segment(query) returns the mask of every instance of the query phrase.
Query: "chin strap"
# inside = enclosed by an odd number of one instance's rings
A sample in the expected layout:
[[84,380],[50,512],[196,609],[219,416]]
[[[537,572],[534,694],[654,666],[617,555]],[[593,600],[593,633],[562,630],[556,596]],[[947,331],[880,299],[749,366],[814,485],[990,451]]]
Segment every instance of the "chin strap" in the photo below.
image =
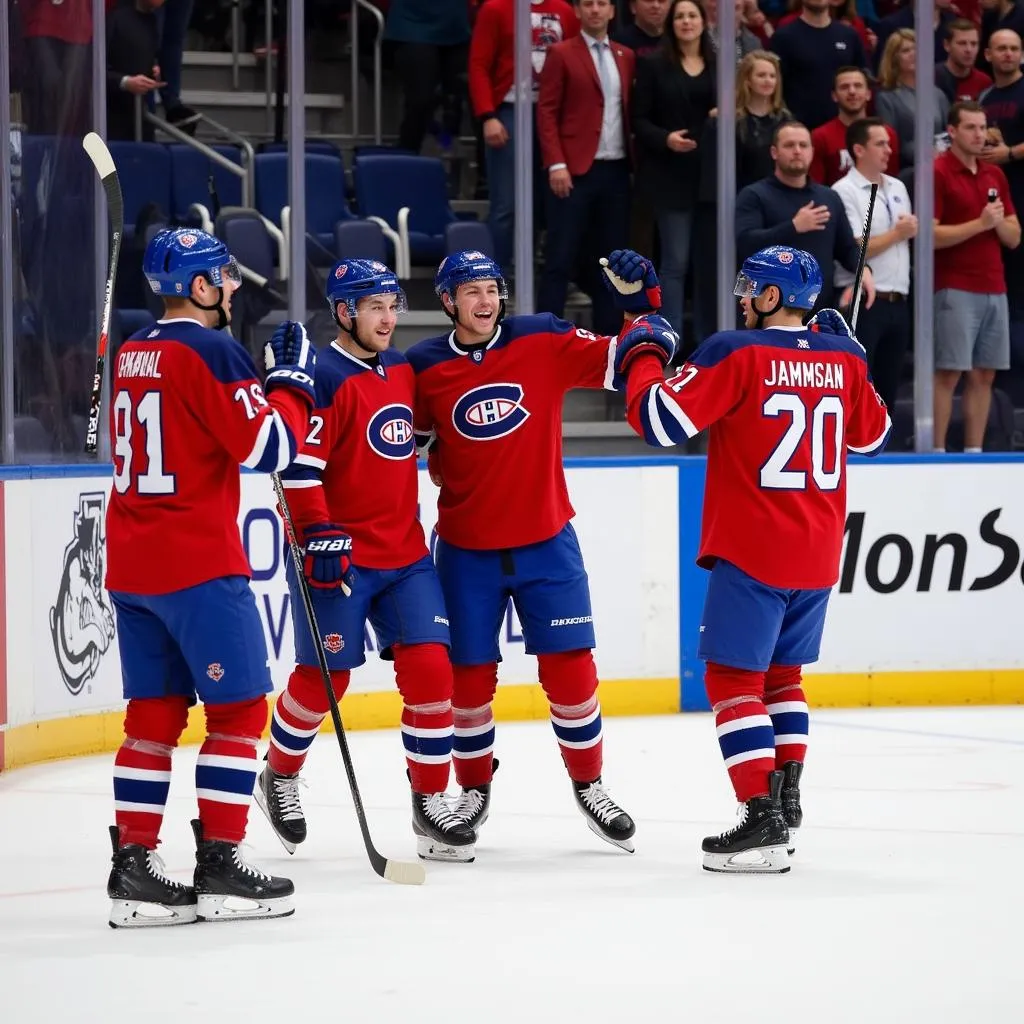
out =
[[756,329],[763,329],[764,320],[768,317],[773,315],[781,309],[783,305],[782,301],[781,290],[779,293],[779,299],[773,308],[763,312],[758,309],[756,305],[756,296],[751,300],[751,307],[755,313],[756,317]]
[[201,310],[209,312],[216,311],[218,315],[218,322],[215,329],[222,330],[228,325],[228,316],[222,305],[223,299],[223,288],[217,287],[217,293],[218,293],[216,302],[212,304],[206,305],[199,303],[195,298],[190,295],[189,300],[194,305]]

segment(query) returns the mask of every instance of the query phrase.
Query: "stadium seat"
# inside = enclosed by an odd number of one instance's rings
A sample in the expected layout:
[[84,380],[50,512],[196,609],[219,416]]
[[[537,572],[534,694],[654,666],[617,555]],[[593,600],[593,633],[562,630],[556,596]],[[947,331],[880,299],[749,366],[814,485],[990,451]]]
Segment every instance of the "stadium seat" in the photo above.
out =
[[214,224],[214,232],[228,247],[232,254],[243,267],[243,276],[259,287],[261,282],[247,275],[246,270],[273,286],[275,279],[275,252],[274,241],[262,217],[257,211],[240,207],[222,208]]
[[125,239],[133,237],[138,216],[147,205],[154,204],[168,215],[173,212],[171,158],[167,146],[157,143],[115,141],[108,144],[120,180],[124,201]]
[[32,457],[42,455],[49,455],[54,449],[53,439],[40,420],[33,416],[15,414],[14,419],[14,437],[15,449],[19,456],[26,457]]
[[493,259],[494,255],[494,246],[492,234],[488,225],[480,221],[472,220],[459,220],[447,225],[445,229],[445,254],[449,255],[462,250],[476,250]]
[[[319,140],[306,138],[304,147],[307,154],[315,153],[334,157],[340,160],[342,156],[340,149],[336,144],[327,140]],[[288,144],[283,142],[268,141],[260,144],[257,148],[257,153],[279,153],[288,151]]]
[[[172,180],[172,208],[169,212],[180,222],[187,222],[192,204],[200,204],[212,213],[208,181],[212,173],[220,206],[240,206],[242,202],[242,179],[218,165],[194,148],[185,144],[172,144],[167,146],[171,158]],[[242,166],[242,155],[239,147],[224,145],[210,147],[237,165]]]
[[334,249],[338,259],[355,258],[371,259],[390,264],[392,257],[388,250],[388,244],[380,225],[369,220],[353,219],[339,222],[335,225],[334,238]]

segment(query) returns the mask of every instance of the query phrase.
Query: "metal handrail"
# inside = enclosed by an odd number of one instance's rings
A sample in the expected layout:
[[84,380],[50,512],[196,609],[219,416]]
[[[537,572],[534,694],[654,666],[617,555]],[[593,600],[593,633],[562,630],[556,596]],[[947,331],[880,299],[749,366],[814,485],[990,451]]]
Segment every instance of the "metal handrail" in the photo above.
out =
[[200,115],[201,122],[207,124],[227,138],[229,142],[239,145],[242,152],[243,164],[241,166],[168,122],[147,111],[143,117],[156,128],[178,141],[196,150],[212,162],[242,179],[242,206],[251,207],[253,197],[254,151],[250,143],[240,135],[204,115]]
[[352,107],[352,130],[353,140],[359,137],[358,72],[358,8],[362,8],[373,15],[378,25],[374,43],[374,136],[375,144],[382,145],[382,45],[386,19],[380,9],[367,0],[353,0],[351,13]]

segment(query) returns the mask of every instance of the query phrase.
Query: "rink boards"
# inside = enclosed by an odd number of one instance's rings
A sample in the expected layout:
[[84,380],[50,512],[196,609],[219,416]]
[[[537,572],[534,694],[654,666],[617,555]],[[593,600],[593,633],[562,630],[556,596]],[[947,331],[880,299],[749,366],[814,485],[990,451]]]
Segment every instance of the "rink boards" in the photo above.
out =
[[[1024,459],[1007,456],[891,457],[850,463],[849,509],[841,577],[833,596],[821,661],[809,670],[808,696],[818,706],[1024,703]],[[25,467],[0,470],[2,605],[0,609],[0,769],[50,758],[114,748],[120,741],[120,678],[112,607],[101,585],[105,557],[103,521],[110,490],[110,467]],[[697,644],[706,574],[695,566],[706,460],[704,458],[568,460],[566,473],[591,582],[605,714],[649,714],[706,709]],[[283,535],[267,477],[244,474],[239,525],[249,559],[276,688],[285,685],[293,657],[291,609],[284,581]],[[520,626],[511,609],[501,631],[503,661],[496,713],[503,719],[540,718],[548,714],[532,657],[525,654]],[[366,664],[356,672],[342,712],[350,729],[395,726],[400,708],[390,664],[380,661],[372,631],[366,631]],[[428,537],[434,524],[436,491],[421,471],[421,517]],[[198,735],[199,720],[194,716],[190,736]]]

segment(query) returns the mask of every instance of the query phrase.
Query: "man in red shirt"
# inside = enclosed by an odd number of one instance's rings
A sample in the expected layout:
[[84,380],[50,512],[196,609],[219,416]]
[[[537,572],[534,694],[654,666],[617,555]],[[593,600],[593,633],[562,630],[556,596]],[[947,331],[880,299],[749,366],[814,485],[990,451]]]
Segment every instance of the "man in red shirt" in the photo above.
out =
[[[849,66],[838,69],[834,77],[832,97],[838,106],[839,114],[810,133],[814,153],[808,177],[820,184],[830,186],[843,177],[855,164],[846,147],[846,133],[849,125],[867,116],[867,108],[871,95],[866,72],[860,68]],[[895,177],[899,172],[899,147],[896,132],[891,126],[886,126],[890,139],[891,155],[887,173]]]
[[944,47],[947,56],[945,62],[936,65],[935,83],[948,97],[951,104],[963,100],[979,100],[984,90],[992,85],[992,78],[975,66],[979,50],[979,30],[977,25],[963,18],[959,18],[947,24]]
[[871,383],[865,353],[837,311],[824,309],[805,327],[802,322],[822,291],[822,273],[811,254],[788,246],[771,246],[746,259],[736,282],[746,330],[719,332],[706,340],[676,375],[665,382],[662,370],[674,354],[671,332],[638,333],[638,321],[619,338],[615,374],[627,376],[627,416],[632,428],[652,446],[670,447],[709,428],[707,474],[698,565],[711,571],[697,651],[706,664],[705,684],[714,715],[720,748],[737,797],[747,811],[738,827],[703,842],[706,870],[788,872],[787,851],[802,820],[798,790],[807,745],[808,715],[801,679],[801,666],[817,660],[830,592],[838,577],[846,514],[846,451],[874,455],[883,449],[891,427],[886,408]]
[[934,450],[944,451],[954,391],[962,374],[966,374],[963,397],[965,452],[981,452],[987,422],[995,371],[1009,368],[1009,319],[1001,247],[1013,249],[1020,244],[1021,230],[1004,172],[997,166],[980,159],[985,152],[987,123],[984,109],[973,100],[953,104],[949,117],[950,150],[936,158],[934,167],[935,265],[935,308]]

